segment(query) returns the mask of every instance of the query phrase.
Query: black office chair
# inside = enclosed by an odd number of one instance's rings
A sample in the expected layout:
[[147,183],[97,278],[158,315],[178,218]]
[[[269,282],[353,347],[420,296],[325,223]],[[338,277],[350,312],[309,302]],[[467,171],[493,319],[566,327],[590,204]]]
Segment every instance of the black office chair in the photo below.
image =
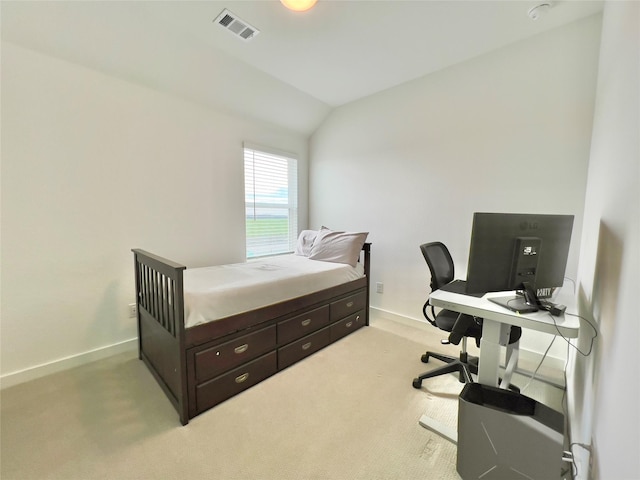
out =
[[[462,342],[459,358],[428,351],[421,357],[422,363],[427,363],[431,357],[438,359],[446,363],[446,365],[424,373],[413,380],[413,388],[421,388],[422,380],[440,375],[457,372],[461,383],[473,382],[472,374],[478,374],[478,358],[469,356],[467,352],[467,338],[474,338],[478,347],[482,333],[482,319],[477,317],[447,310],[442,310],[436,314],[435,309],[428,299],[423,307],[423,313],[425,317],[433,326],[450,333],[448,340],[442,340],[441,343],[458,345]],[[454,280],[455,276],[454,265],[452,258],[446,246],[440,242],[422,244],[420,248],[431,272],[431,291],[435,291]],[[521,327],[512,327],[510,333],[509,344],[515,344],[521,337]],[[512,390],[518,388],[511,385]],[[431,317],[427,314],[430,309]]]

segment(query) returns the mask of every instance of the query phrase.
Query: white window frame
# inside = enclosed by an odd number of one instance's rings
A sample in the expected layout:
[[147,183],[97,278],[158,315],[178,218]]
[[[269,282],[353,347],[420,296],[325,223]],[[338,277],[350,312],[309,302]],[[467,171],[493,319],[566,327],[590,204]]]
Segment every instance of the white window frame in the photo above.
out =
[[[245,143],[243,147],[245,186],[245,209],[246,259],[294,252],[298,231],[298,159],[296,155],[271,148]],[[264,229],[264,235],[255,234],[260,227]],[[282,222],[286,219],[286,232],[283,232]]]

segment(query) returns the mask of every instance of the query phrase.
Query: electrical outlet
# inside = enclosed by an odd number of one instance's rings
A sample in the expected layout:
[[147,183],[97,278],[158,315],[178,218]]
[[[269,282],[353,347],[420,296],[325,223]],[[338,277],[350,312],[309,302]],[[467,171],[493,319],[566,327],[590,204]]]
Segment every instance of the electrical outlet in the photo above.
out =
[[378,293],[382,294],[384,290],[384,286],[382,282],[377,282],[376,285],[376,293]]
[[130,318],[134,318],[137,317],[137,304],[135,303],[131,303],[133,304],[129,304],[129,316]]

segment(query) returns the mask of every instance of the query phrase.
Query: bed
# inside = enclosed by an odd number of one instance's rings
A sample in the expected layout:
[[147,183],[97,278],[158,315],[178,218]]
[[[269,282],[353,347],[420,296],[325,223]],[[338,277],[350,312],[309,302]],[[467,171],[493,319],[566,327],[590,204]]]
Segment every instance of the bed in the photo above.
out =
[[[304,231],[294,254],[224,266],[193,269],[141,249],[133,249],[137,308],[139,358],[145,363],[177,411],[182,424],[186,425],[190,419],[277,373],[369,323],[370,243],[365,243],[361,235],[356,243],[358,249],[355,261],[344,263],[331,257],[332,253],[320,252],[319,259],[312,254],[312,243],[305,244]],[[315,266],[308,273],[306,264]]]

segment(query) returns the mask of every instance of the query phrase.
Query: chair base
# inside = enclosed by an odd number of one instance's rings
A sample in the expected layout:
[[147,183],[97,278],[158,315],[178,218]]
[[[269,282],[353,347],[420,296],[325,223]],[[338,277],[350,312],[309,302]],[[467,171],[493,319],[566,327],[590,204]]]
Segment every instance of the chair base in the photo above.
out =
[[478,360],[477,357],[469,357],[467,353],[461,352],[459,358],[428,351],[420,358],[423,363],[428,363],[430,356],[446,363],[444,366],[426,372],[415,378],[412,383],[414,388],[419,389],[424,379],[430,378],[441,375],[458,372],[460,383],[469,383],[473,382],[472,373],[477,375],[478,369],[477,364]]
[[[417,389],[420,389],[423,380],[446,374],[458,372],[460,383],[473,383],[472,374],[478,374],[478,357],[470,356],[465,352],[460,352],[459,358],[428,351],[420,358],[423,363],[428,363],[430,356],[446,363],[447,364],[424,373],[413,379],[412,386]],[[519,394],[520,388],[511,383],[508,387],[508,389]],[[502,378],[499,378],[499,383],[502,383]]]

